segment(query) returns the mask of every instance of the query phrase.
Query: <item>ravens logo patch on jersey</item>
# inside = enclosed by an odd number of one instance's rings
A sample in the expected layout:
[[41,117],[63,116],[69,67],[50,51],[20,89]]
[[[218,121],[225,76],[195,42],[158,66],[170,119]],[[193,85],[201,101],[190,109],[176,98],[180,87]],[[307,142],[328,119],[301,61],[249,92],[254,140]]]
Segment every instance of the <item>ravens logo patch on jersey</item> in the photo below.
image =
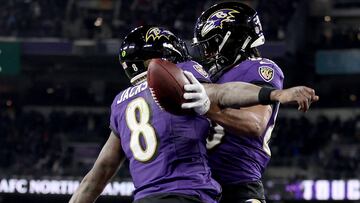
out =
[[259,74],[263,80],[267,81],[265,82],[269,82],[273,79],[274,75],[274,69],[268,66],[260,66],[259,69]]
[[200,74],[204,77],[207,78],[209,77],[208,73],[205,71],[201,65],[193,65],[194,69]]

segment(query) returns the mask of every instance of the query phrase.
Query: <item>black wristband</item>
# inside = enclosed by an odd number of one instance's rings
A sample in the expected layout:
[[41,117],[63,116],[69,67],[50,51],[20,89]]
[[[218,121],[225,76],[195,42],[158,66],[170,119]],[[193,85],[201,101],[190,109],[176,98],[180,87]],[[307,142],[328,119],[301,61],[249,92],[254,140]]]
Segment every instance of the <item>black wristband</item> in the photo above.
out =
[[259,92],[258,97],[259,103],[263,105],[267,105],[275,103],[273,100],[272,102],[270,96],[271,92],[275,90],[275,88],[263,87],[262,87]]

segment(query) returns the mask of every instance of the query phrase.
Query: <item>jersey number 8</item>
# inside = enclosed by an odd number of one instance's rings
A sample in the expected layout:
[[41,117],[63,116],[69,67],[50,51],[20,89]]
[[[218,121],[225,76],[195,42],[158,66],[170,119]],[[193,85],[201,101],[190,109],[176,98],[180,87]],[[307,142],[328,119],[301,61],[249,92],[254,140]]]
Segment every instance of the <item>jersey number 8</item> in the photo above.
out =
[[[150,118],[150,109],[147,103],[143,98],[139,97],[130,102],[127,107],[126,112],[126,119],[127,125],[131,132],[130,141],[130,148],[132,152],[135,159],[141,162],[146,162],[152,159],[155,154],[157,150],[157,137],[154,128],[149,124]],[[144,144],[143,146],[140,140],[141,136],[143,138]],[[136,115],[138,111],[138,116]]]

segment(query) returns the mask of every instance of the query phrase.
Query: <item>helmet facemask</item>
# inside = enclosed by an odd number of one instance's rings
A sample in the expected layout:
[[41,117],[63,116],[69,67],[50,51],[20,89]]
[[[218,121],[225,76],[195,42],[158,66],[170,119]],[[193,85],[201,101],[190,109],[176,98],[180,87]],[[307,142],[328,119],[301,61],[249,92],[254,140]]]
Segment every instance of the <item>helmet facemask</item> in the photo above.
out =
[[221,35],[215,35],[206,40],[200,41],[201,42],[196,41],[196,38],[194,38],[192,45],[198,53],[198,61],[202,63],[203,64],[208,64],[210,65],[216,62],[216,61],[219,57],[219,53],[220,53],[219,47],[220,41],[224,40],[223,39]]
[[248,57],[247,52],[251,38],[247,35],[240,39],[236,37],[236,33],[233,33],[229,30],[224,37],[218,34],[211,37],[207,40],[202,41],[197,43],[193,43],[193,46],[197,48],[200,56],[200,60],[204,66],[208,69],[210,76],[217,74],[220,70],[222,72],[230,68],[239,61],[243,60]]

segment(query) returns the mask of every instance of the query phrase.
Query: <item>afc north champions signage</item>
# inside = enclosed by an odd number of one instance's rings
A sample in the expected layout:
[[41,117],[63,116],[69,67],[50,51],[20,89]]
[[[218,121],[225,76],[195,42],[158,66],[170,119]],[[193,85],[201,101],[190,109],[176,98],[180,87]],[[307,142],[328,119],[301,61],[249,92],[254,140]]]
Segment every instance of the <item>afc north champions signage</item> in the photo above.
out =
[[[264,182],[267,199],[272,200],[354,200],[360,200],[360,180],[356,179],[351,179],[347,180],[301,180],[293,182],[289,182],[282,180],[270,180]],[[57,180],[45,179],[26,179],[4,178],[0,178],[0,194],[21,194],[26,195],[26,194],[49,195],[72,195],[80,184],[80,180],[63,180],[55,179]],[[107,185],[102,195],[108,196],[131,197],[134,189],[134,184],[130,181],[124,181],[120,182],[114,181]]]

